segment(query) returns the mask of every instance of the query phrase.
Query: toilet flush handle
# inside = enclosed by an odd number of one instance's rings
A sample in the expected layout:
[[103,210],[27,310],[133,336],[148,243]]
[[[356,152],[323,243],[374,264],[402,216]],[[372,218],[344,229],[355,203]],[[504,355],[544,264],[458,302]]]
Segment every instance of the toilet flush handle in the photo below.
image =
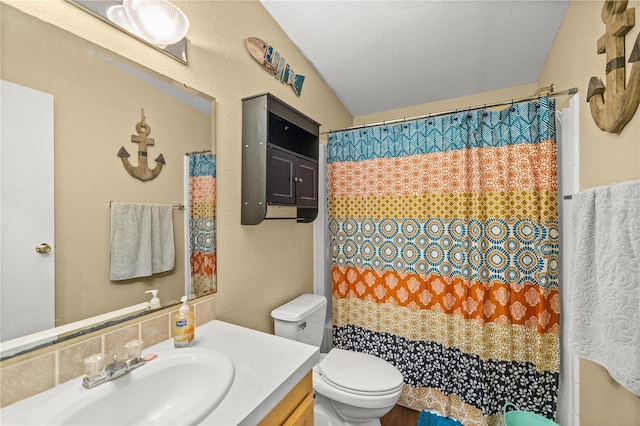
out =
[[303,323],[298,324],[297,329],[301,330],[305,329],[307,325],[306,322],[306,321],[301,322]]

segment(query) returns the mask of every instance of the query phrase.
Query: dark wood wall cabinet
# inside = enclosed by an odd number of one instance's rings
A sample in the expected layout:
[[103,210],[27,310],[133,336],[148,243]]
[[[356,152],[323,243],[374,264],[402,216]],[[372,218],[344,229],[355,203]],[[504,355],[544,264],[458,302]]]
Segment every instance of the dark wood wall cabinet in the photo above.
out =
[[241,221],[242,225],[256,225],[267,219],[295,219],[299,222],[311,222],[317,217],[318,195],[318,172],[319,124],[270,94],[266,93],[243,99],[242,136],[242,200]]

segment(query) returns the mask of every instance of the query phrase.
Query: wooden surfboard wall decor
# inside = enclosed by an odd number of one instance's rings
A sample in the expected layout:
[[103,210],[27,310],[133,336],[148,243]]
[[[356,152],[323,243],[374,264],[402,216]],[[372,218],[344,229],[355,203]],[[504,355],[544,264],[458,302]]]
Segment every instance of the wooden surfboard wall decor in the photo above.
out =
[[289,84],[298,97],[300,96],[305,77],[304,75],[296,74],[284,58],[271,45],[260,39],[255,37],[250,37],[245,40],[246,48],[255,60],[278,80],[285,84]]

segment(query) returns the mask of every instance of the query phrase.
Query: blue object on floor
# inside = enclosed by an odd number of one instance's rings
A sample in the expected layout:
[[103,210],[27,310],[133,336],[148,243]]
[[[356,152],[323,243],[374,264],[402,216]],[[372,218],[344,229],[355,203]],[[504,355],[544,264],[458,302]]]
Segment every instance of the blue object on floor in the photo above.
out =
[[436,414],[425,411],[421,411],[418,418],[417,426],[463,426],[461,423],[453,419],[440,416]]

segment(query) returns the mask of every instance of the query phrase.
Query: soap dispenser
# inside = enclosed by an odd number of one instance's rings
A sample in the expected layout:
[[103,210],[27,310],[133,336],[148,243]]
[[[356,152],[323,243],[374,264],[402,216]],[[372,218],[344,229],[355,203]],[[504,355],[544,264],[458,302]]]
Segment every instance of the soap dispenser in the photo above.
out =
[[153,290],[145,291],[145,293],[152,293],[152,298],[149,303],[150,303],[149,309],[157,309],[161,308],[160,300],[157,296],[158,292],[157,288]]
[[193,343],[195,328],[195,324],[193,312],[192,312],[187,304],[187,296],[181,297],[182,305],[174,318],[173,328],[174,332],[174,347],[178,348],[191,346]]

